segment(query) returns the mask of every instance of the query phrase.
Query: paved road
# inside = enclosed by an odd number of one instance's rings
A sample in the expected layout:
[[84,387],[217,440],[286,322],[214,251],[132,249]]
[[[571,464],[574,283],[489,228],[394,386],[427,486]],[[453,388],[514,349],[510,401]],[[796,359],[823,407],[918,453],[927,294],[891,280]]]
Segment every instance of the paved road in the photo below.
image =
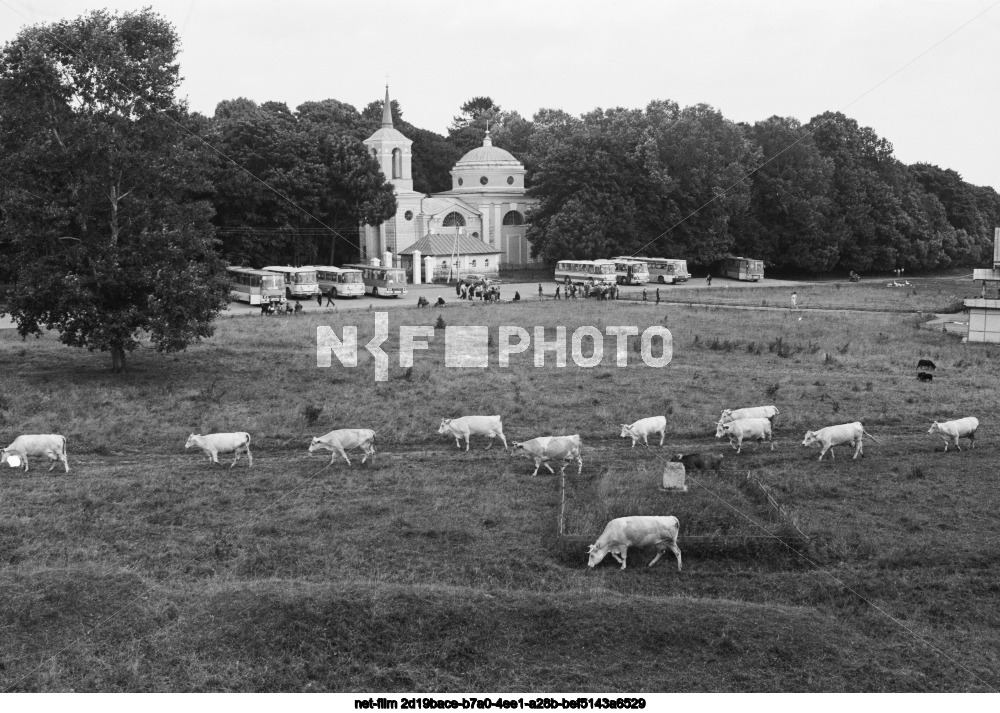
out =
[[[377,298],[368,296],[335,300],[336,310],[367,310],[372,307],[380,309],[415,305],[417,298],[423,296],[433,305],[440,295],[448,304],[463,303],[456,297],[454,285],[440,284],[424,285],[407,285],[407,296],[399,298]],[[763,283],[749,283],[719,278],[715,279],[709,290],[749,289],[763,287],[776,288],[801,286],[811,284],[807,282],[768,279]],[[501,283],[501,298],[505,301],[511,300],[518,291],[523,301],[538,301],[538,282]],[[695,278],[680,285],[658,286],[664,295],[697,288],[706,289],[705,279]],[[221,316],[259,315],[259,308],[232,301]],[[332,313],[335,308],[324,306],[320,307],[314,298],[298,300],[306,312]],[[556,283],[549,278],[541,283],[545,300],[553,299]],[[639,286],[621,287],[621,294],[627,297],[641,294],[643,287]],[[11,329],[15,326],[9,316],[3,314],[0,318],[0,329]],[[657,285],[651,284],[646,286],[650,300],[653,300]]]

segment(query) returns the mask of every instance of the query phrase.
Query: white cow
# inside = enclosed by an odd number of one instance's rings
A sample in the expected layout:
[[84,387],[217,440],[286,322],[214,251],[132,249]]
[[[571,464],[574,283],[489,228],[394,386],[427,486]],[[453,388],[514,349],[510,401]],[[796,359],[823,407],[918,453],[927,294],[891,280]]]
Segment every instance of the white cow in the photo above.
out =
[[0,451],[0,463],[5,464],[10,456],[18,456],[23,466],[23,471],[27,472],[29,469],[27,456],[44,456],[53,461],[49,469],[50,473],[58,461],[62,462],[67,474],[69,471],[66,450],[66,437],[56,434],[37,434],[35,435],[22,435],[17,437],[12,444]]
[[770,442],[772,451],[774,450],[771,421],[767,418],[755,418],[741,419],[724,423],[717,424],[716,438],[720,438],[724,435],[728,436],[732,447],[741,453],[743,439],[756,439],[759,443],[766,440]]
[[210,463],[220,464],[218,458],[218,454],[234,452],[235,456],[230,468],[234,467],[241,454],[245,452],[248,460],[248,468],[252,466],[252,456],[249,446],[251,438],[247,432],[233,432],[231,433],[219,433],[202,435],[198,434],[190,435],[185,446],[186,450],[197,446],[208,458]]
[[836,459],[832,448],[839,445],[850,444],[855,446],[854,459],[863,454],[863,436],[867,435],[878,443],[877,439],[865,431],[861,422],[853,422],[824,428],[816,431],[806,431],[802,446],[810,446],[817,443],[821,445],[820,461],[828,450],[832,459]]
[[469,451],[469,440],[471,435],[485,435],[491,439],[487,449],[491,448],[495,437],[499,436],[504,444],[504,449],[507,450],[507,443],[502,430],[501,415],[494,416],[468,416],[452,419],[442,419],[438,433],[443,434],[451,433],[455,438],[457,447],[461,449],[460,437],[464,437],[466,445],[465,451]]
[[346,450],[360,447],[364,453],[362,464],[371,456],[373,463],[376,450],[374,445],[375,433],[372,429],[341,429],[332,431],[320,437],[314,437],[308,450],[312,452],[323,449],[333,452],[330,464],[334,461],[338,451],[350,466],[351,462],[346,454]]
[[733,410],[729,409],[723,410],[718,423],[726,423],[732,421],[751,418],[766,418],[772,421],[780,413],[776,406],[771,405],[767,406],[750,407]]
[[943,422],[934,422],[928,432],[930,434],[938,433],[945,439],[945,452],[947,452],[949,444],[953,444],[960,452],[959,438],[968,438],[971,443],[971,448],[974,449],[975,441],[975,435],[979,425],[978,419],[974,417],[967,417],[951,421]]
[[521,450],[533,457],[536,467],[532,475],[536,476],[540,466],[544,465],[554,475],[553,469],[548,465],[548,461],[561,460],[562,464],[560,471],[561,476],[570,461],[575,460],[578,464],[578,476],[582,471],[582,459],[580,453],[581,442],[578,433],[570,436],[548,437],[540,437],[523,442],[513,442],[513,451]]
[[647,566],[652,566],[661,557],[665,550],[669,549],[675,554],[679,572],[682,568],[682,555],[677,543],[679,531],[679,520],[673,516],[631,516],[613,519],[609,522],[595,544],[591,545],[588,550],[589,555],[588,566],[592,568],[602,561],[609,552],[621,565],[621,570],[626,568],[627,551],[629,547],[655,546],[657,554]]
[[621,424],[621,432],[620,437],[631,437],[633,449],[640,438],[643,440],[644,444],[648,446],[648,436],[658,433],[661,435],[660,446],[664,444],[666,425],[666,420],[665,416],[656,416],[641,419],[630,425],[626,424]]

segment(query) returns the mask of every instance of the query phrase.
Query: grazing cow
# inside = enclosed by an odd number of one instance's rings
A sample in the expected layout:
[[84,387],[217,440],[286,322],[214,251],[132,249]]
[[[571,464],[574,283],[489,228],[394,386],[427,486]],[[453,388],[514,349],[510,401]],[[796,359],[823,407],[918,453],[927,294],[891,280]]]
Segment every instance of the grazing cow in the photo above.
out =
[[246,453],[248,461],[248,468],[252,466],[252,455],[249,448],[250,436],[247,432],[235,432],[231,433],[219,433],[202,435],[190,434],[185,446],[186,450],[196,446],[206,455],[211,463],[219,464],[218,454],[234,452],[235,456],[230,468],[234,467],[242,453]]
[[839,445],[850,444],[855,446],[854,459],[863,454],[863,436],[867,435],[878,443],[877,439],[865,431],[861,422],[855,422],[822,428],[816,431],[806,431],[802,446],[810,446],[817,443],[821,445],[820,461],[829,450],[832,459],[836,459],[832,448]]
[[923,372],[919,372],[917,375],[918,380],[922,382],[928,382],[933,381],[933,375],[929,373]]
[[928,359],[922,358],[918,361],[917,368],[920,369],[928,369],[935,370],[936,366],[934,362]]
[[737,450],[737,454],[741,453],[743,439],[756,439],[760,443],[766,440],[770,442],[772,452],[774,448],[772,437],[772,425],[770,419],[762,417],[763,418],[753,418],[741,419],[724,423],[718,423],[716,437],[720,438],[724,435],[728,435],[732,447]]
[[693,454],[682,454],[678,453],[671,458],[671,462],[678,462],[683,464],[686,471],[697,470],[720,470],[723,464],[724,456],[721,454],[697,453]]
[[469,440],[471,435],[484,435],[490,437],[490,442],[486,449],[491,449],[495,437],[499,436],[504,444],[504,450],[508,447],[502,429],[501,416],[469,416],[452,419],[442,419],[438,433],[443,434],[451,433],[455,438],[457,447],[461,449],[460,437],[464,437],[466,444],[465,450],[469,451]]
[[29,469],[27,456],[44,456],[53,461],[49,469],[50,473],[58,461],[62,462],[67,474],[69,471],[66,450],[66,437],[56,434],[37,434],[35,435],[22,435],[17,437],[12,444],[0,451],[0,463],[6,463],[9,457],[16,456],[20,459],[23,471],[27,472]]
[[665,416],[655,416],[641,419],[630,425],[626,424],[621,424],[621,432],[620,437],[631,437],[632,441],[632,447],[634,448],[637,441],[641,438],[648,447],[648,436],[654,434],[659,433],[661,437],[660,446],[664,444],[666,425],[666,420]]
[[375,433],[372,429],[338,429],[330,432],[320,437],[314,437],[308,449],[310,453],[322,449],[332,451],[332,456],[329,465],[333,463],[338,451],[350,467],[351,462],[345,451],[360,447],[364,453],[362,464],[371,456],[373,463],[376,450],[374,445]]
[[975,435],[979,425],[978,419],[974,417],[967,417],[951,421],[943,422],[934,422],[927,433],[931,434],[938,433],[945,439],[945,452],[947,452],[949,444],[953,444],[960,452],[959,438],[968,438],[971,443],[971,448],[974,449],[975,441]]
[[768,406],[750,407],[733,410],[729,409],[723,410],[719,420],[720,423],[726,423],[732,421],[751,418],[766,418],[773,422],[774,418],[780,413],[776,406],[770,405]]
[[578,433],[570,436],[540,437],[523,442],[513,442],[513,451],[522,451],[533,457],[536,467],[532,475],[536,476],[540,466],[544,465],[554,475],[553,469],[548,465],[548,461],[561,460],[562,464],[560,475],[564,473],[565,469],[569,462],[575,460],[578,464],[578,476],[582,471],[582,458],[580,454],[581,441]]
[[670,549],[675,555],[680,572],[682,568],[682,555],[677,543],[679,531],[679,520],[673,516],[630,516],[613,519],[609,522],[596,542],[588,548],[588,567],[593,568],[610,553],[621,565],[621,570],[626,568],[627,551],[629,547],[655,546],[657,554],[647,566],[651,566],[659,560],[665,550]]

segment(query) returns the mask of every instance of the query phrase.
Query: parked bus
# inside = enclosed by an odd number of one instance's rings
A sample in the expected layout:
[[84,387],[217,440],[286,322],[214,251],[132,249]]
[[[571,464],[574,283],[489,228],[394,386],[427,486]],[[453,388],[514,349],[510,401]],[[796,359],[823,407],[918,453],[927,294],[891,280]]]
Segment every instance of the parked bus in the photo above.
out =
[[687,268],[686,260],[681,259],[651,258],[642,257],[637,259],[644,261],[647,265],[651,281],[663,284],[674,284],[688,281],[691,276]]
[[405,269],[387,266],[376,266],[360,264],[344,265],[344,269],[355,269],[361,271],[365,293],[375,296],[399,296],[407,294]]
[[764,270],[763,261],[741,257],[726,257],[723,263],[722,272],[723,276],[733,279],[748,281],[758,281],[764,279]]
[[586,260],[564,260],[557,263],[555,271],[555,281],[567,284],[573,283],[581,285],[589,281],[595,284],[616,284],[615,261],[605,260],[590,261]]
[[361,270],[340,268],[333,266],[309,266],[316,271],[318,284],[322,292],[333,297],[355,297],[365,295],[365,289]]
[[311,297],[320,294],[315,267],[265,266],[264,270],[282,274],[285,280],[285,292],[287,298]]
[[232,266],[227,268],[227,273],[232,283],[230,298],[238,301],[247,302],[251,305],[256,306],[263,303],[280,304],[285,300],[285,287],[283,275],[272,272],[242,267]]
[[647,264],[643,261],[626,257],[614,257],[616,277],[618,284],[625,285],[642,285],[648,283],[650,277]]

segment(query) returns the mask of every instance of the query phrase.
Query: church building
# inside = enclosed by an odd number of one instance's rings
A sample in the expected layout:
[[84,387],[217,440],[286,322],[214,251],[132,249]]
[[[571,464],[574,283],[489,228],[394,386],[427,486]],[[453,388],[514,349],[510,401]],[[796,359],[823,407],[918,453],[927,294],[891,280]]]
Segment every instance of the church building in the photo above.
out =
[[411,169],[412,142],[393,126],[387,86],[381,127],[364,143],[394,188],[397,205],[397,213],[379,226],[362,226],[362,259],[381,258],[387,252],[393,253],[395,262],[408,266],[408,256],[418,249],[422,257],[434,256],[435,279],[441,279],[451,268],[463,272],[496,274],[500,266],[528,266],[541,262],[530,257],[530,244],[525,240],[527,208],[537,205],[538,200],[525,196],[523,165],[510,153],[493,145],[488,132],[482,145],[465,154],[451,170],[452,190],[428,195],[414,191]]

